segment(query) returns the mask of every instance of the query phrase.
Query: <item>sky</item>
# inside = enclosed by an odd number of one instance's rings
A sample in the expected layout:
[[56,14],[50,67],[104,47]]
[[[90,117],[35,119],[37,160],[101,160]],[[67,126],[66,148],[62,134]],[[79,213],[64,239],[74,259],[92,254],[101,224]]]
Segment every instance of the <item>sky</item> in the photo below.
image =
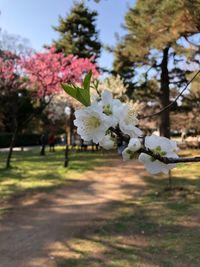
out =
[[[57,38],[58,34],[51,28],[58,25],[58,18],[60,14],[64,18],[68,12],[69,13],[70,9],[73,4],[73,0],[0,0],[0,8],[1,12],[0,19],[0,27],[3,31],[5,30],[10,34],[15,34],[28,39],[31,47],[37,50],[41,50],[44,44],[51,44],[52,40]],[[106,45],[115,45],[116,41],[115,33],[118,33],[121,37],[125,32],[122,26],[124,21],[124,17],[129,7],[133,6],[136,0],[101,0],[101,2],[97,4],[92,0],[85,0],[85,2],[90,9],[98,11],[97,28],[100,33],[100,40]],[[101,67],[111,68],[113,59],[113,56],[109,53],[103,50],[99,63]]]

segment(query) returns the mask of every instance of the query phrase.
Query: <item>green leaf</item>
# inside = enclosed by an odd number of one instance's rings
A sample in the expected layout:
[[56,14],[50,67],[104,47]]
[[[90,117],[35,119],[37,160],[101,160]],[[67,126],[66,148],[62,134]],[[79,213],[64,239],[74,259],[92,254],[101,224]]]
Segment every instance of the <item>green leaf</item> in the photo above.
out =
[[68,84],[61,84],[62,88],[66,91],[65,92],[74,98],[77,99],[77,88]]
[[62,84],[62,86],[66,93],[67,93],[71,96],[77,100],[85,106],[90,106],[91,102],[90,101],[90,83],[92,74],[91,70],[85,77],[83,83],[84,88],[81,88],[74,85],[66,84]]
[[77,98],[78,96],[77,100],[83,104],[85,106],[90,106],[91,102],[90,101],[90,94],[83,88],[78,88],[77,91],[78,89],[77,94]]
[[86,75],[83,82],[84,87],[85,91],[86,89],[89,93],[90,89],[90,83],[92,75],[92,71],[88,71],[90,72],[86,74],[88,75]]
[[81,91],[85,90],[82,88],[77,87],[73,85],[63,84],[62,85],[62,86],[66,93],[68,94],[81,103],[85,106],[89,106],[89,102],[88,104],[87,100],[85,100],[84,94],[81,93]]

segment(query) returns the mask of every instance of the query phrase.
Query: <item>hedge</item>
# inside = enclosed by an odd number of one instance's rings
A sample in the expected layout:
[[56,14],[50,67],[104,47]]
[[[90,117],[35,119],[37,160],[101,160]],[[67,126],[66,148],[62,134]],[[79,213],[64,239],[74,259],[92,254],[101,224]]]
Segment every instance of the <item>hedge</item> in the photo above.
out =
[[[20,146],[18,147],[25,146],[31,146],[40,145],[40,141],[41,135],[37,134],[19,134],[16,141],[15,146]],[[10,147],[9,146],[11,141],[12,135],[11,133],[0,133],[0,148]]]

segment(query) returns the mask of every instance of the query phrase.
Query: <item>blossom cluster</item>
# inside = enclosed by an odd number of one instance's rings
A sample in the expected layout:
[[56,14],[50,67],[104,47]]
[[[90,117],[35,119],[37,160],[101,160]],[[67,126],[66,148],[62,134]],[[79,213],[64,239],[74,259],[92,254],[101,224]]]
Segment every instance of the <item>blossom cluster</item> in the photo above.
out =
[[44,96],[62,92],[61,83],[82,83],[84,73],[91,70],[95,78],[99,75],[96,65],[92,63],[92,59],[84,58],[77,58],[76,56],[72,55],[65,56],[63,52],[58,53],[54,47],[50,47],[49,49],[45,49],[45,51],[36,53],[30,56],[31,57],[20,58],[19,64],[24,72],[28,77],[32,86],[37,86],[37,93],[40,98]]
[[146,151],[150,151],[162,157],[178,158],[176,153],[177,149],[177,143],[166,138],[153,135],[149,136],[144,136],[143,132],[138,126],[139,122],[137,116],[137,114],[133,108],[127,104],[122,102],[118,99],[114,99],[110,91],[104,90],[100,98],[96,98],[91,105],[78,110],[75,113],[75,118],[74,123],[77,128],[77,132],[84,141],[92,141],[107,150],[109,150],[117,147],[120,138],[126,140],[126,141],[122,147],[123,149],[121,154],[124,160],[132,160],[138,158],[138,160],[144,164],[146,169],[152,174],[156,174],[161,172],[166,173],[177,164],[166,164],[144,152]]
[[6,52],[1,52],[2,54],[0,58],[0,77],[1,83],[4,82],[4,84],[10,85],[11,84],[15,81],[17,72],[17,67],[16,60],[17,56],[11,52],[5,51]]

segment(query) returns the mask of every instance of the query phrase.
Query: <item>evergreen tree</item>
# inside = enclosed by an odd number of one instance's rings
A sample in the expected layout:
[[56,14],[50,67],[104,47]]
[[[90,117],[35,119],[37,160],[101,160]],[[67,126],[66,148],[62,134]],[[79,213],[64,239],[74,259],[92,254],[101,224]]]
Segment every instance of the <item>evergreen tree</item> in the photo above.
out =
[[61,35],[57,41],[54,41],[57,49],[64,51],[66,55],[72,54],[82,58],[89,58],[93,56],[96,58],[100,57],[101,44],[98,38],[98,32],[96,29],[95,20],[96,22],[97,12],[95,11],[91,11],[87,8],[83,2],[79,3],[75,3],[70,12],[65,18],[59,17],[59,25],[56,27],[52,27]]
[[[190,126],[195,132],[196,130],[196,134],[200,134],[200,115],[199,117],[200,111],[200,86],[199,88],[200,80],[200,76],[196,76],[198,77],[192,82],[190,91],[188,93],[185,97],[182,102],[181,109],[182,113],[186,113],[191,115],[190,116],[187,125],[185,125],[185,129],[186,127],[188,131]],[[192,76],[191,74],[190,79]]]
[[[167,106],[170,101],[170,95],[169,91],[171,82],[172,83],[180,85],[187,81],[185,77],[185,71],[180,66],[180,62],[188,62],[192,59],[198,60],[195,56],[196,48],[191,44],[196,34],[200,33],[200,1],[196,0],[192,1],[188,0],[179,0],[175,1],[171,0],[138,0],[134,8],[131,8],[128,12],[125,18],[125,25],[128,32],[123,41],[124,48],[124,55],[128,55],[128,60],[133,62],[134,65],[138,65],[142,63],[144,65],[154,66],[160,75],[160,101],[161,107]],[[170,128],[169,111],[166,111],[161,114],[160,127],[160,134],[169,137],[170,135]],[[168,67],[173,64],[173,68]],[[119,61],[120,57],[115,60]]]

